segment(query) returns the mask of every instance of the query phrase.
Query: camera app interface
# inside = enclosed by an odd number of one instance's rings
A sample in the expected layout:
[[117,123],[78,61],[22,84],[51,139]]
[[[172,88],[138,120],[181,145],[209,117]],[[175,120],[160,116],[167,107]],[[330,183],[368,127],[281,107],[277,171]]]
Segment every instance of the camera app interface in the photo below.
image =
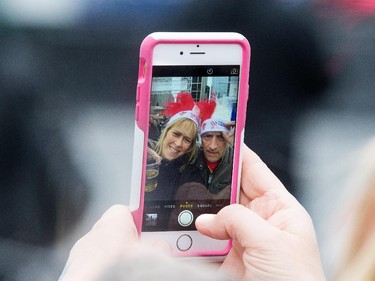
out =
[[143,224],[143,231],[162,231],[195,230],[194,221],[202,213],[217,213],[221,208],[230,203],[233,162],[233,149],[240,70],[238,65],[231,65],[221,66],[154,66],[152,83],[150,107],[147,161],[146,170]]

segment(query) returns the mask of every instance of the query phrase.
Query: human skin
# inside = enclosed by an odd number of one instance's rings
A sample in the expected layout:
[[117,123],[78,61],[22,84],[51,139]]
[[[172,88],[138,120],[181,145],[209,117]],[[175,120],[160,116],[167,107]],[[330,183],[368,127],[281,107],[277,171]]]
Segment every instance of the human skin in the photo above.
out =
[[218,239],[233,239],[233,246],[221,265],[220,269],[231,273],[239,280],[302,280],[321,281],[325,280],[314,229],[310,216],[297,200],[287,191],[283,185],[254,152],[244,145],[243,150],[243,162],[240,199],[240,203],[225,207],[217,214],[204,214],[197,218],[196,227],[202,234]]
[[222,132],[208,132],[202,135],[202,148],[205,158],[208,162],[214,163],[220,161],[223,156],[224,156],[227,146],[227,142],[225,138],[224,137]]
[[[217,214],[205,214],[198,217],[196,221],[197,228],[202,234],[219,239],[233,239],[233,247],[220,265],[220,270],[232,275],[238,280],[253,280],[272,281],[276,280],[311,281],[325,281],[315,234],[311,219],[306,211],[273,174],[254,152],[244,146],[240,198],[239,204],[235,204],[225,207]],[[126,206],[116,205],[108,210],[87,234],[76,243],[72,249],[60,281],[96,280],[115,263],[119,261],[128,262],[136,257],[150,254],[166,258],[165,253],[171,253],[169,245],[161,239],[150,244],[141,243],[130,211]]]
[[187,132],[176,126],[170,129],[167,133],[162,145],[162,157],[168,160],[172,160],[177,158],[185,154],[189,149],[193,141],[194,135]]
[[95,281],[99,279],[101,275],[119,261],[127,262],[142,256],[148,257],[156,255],[156,258],[164,258],[169,256],[171,252],[170,246],[165,242],[161,240],[154,241],[148,244],[140,243],[138,233],[133,220],[131,212],[127,206],[121,205],[114,205],[106,211],[87,234],[77,241],[71,250],[64,270],[59,281]]

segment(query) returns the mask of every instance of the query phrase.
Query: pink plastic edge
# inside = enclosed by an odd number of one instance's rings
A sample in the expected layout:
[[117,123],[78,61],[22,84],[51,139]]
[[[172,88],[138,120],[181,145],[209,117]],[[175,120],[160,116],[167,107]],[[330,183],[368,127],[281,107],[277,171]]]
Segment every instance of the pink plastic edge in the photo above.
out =
[[[148,136],[148,118],[150,105],[149,104],[149,95],[151,90],[152,68],[153,49],[158,44],[187,43],[185,44],[208,43],[213,44],[217,43],[224,44],[236,44],[240,45],[243,51],[242,66],[241,65],[239,97],[237,107],[237,114],[236,125],[233,174],[231,198],[230,204],[237,203],[240,184],[237,180],[240,166],[241,155],[242,137],[244,130],[246,116],[247,102],[249,94],[249,76],[250,70],[251,48],[248,40],[244,37],[241,39],[186,39],[163,39],[155,40],[150,33],[143,41],[140,48],[140,59],[138,79],[137,96],[136,123],[139,128]],[[142,225],[142,216],[144,204],[143,196],[145,187],[144,182],[145,174],[145,170],[142,169],[141,191],[139,208],[132,212],[133,218],[140,236]],[[199,256],[203,257],[218,256],[224,256],[228,253],[232,246],[232,241],[229,241],[227,247],[218,251],[205,251],[183,252],[177,254],[177,256]],[[146,165],[146,153],[148,145],[147,138],[145,138],[143,144],[143,157],[142,166]],[[144,65],[146,62],[146,77],[142,76]],[[143,108],[142,113],[137,114],[138,108]]]
[[[139,64],[137,88],[137,100],[135,122],[136,120],[136,126],[144,132],[144,136],[148,136],[148,119],[150,107],[149,100],[149,96],[151,91],[152,71],[152,67],[153,49],[159,42],[149,35],[142,42],[140,49]],[[139,235],[141,235],[142,223],[142,218],[144,203],[143,197],[145,186],[145,169],[142,169],[140,197],[140,204],[138,209],[132,211],[133,218]],[[143,141],[143,152],[142,167],[145,167],[147,159],[146,159],[148,143],[147,137],[145,137]],[[144,74],[144,69],[146,69],[146,74]],[[135,142],[134,145],[138,145]]]

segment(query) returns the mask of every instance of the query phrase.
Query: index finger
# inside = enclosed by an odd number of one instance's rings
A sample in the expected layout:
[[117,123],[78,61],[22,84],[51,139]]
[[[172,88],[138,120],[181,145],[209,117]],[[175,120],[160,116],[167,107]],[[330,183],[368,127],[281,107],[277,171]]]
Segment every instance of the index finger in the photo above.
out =
[[240,204],[246,204],[250,201],[270,191],[280,193],[288,192],[284,186],[281,182],[272,172],[256,153],[254,152],[244,144],[243,145],[242,149],[243,155],[242,169],[241,180],[241,189]]

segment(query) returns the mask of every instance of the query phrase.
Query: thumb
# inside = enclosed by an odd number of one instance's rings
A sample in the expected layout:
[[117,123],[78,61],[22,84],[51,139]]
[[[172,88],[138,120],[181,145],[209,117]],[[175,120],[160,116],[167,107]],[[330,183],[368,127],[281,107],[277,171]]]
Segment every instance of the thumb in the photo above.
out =
[[166,241],[159,239],[148,242],[149,243],[150,247],[158,251],[168,255],[172,255],[172,247]]
[[223,240],[228,239],[232,239],[238,242],[243,248],[252,247],[262,244],[268,236],[273,236],[278,229],[271,225],[256,213],[242,205],[234,204],[225,207],[217,214],[204,214],[198,217],[196,221],[196,226],[199,232],[211,238]]

